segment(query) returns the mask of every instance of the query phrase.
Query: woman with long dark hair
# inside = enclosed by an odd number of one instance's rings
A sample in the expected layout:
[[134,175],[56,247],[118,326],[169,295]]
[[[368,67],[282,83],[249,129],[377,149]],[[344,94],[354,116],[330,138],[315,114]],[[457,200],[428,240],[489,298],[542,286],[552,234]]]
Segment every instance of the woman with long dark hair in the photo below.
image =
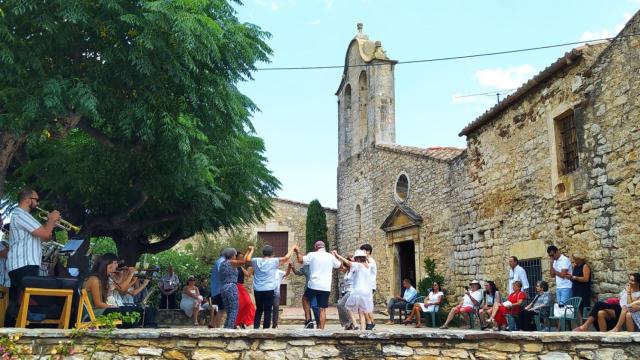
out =
[[124,283],[128,284],[133,276],[133,269],[127,269],[121,279],[120,283],[114,281],[114,275],[117,271],[118,267],[118,259],[116,255],[111,253],[107,253],[97,258],[87,279],[85,282],[84,287],[89,294],[89,299],[96,315],[104,315],[115,312],[123,313],[132,312],[137,312],[142,315],[143,309],[136,306],[124,306],[121,302],[117,290]]
[[501,299],[500,293],[494,281],[486,281],[484,285],[485,291],[483,297],[483,301],[481,306],[479,310],[479,317],[481,324],[481,329],[485,329],[491,326],[485,324],[486,322],[493,312],[493,309],[496,304],[500,303]]
[[444,297],[444,294],[439,282],[435,281],[432,283],[432,287],[427,297],[423,303],[414,303],[411,314],[407,318],[404,322],[405,325],[411,323],[415,318],[416,322],[416,328],[422,327],[421,322],[422,313],[437,313]]
[[[235,325],[244,328],[253,324],[255,315],[255,307],[248,292],[244,286],[245,278],[251,276],[252,272],[252,268],[246,269],[242,266],[238,266],[238,272],[237,283],[239,307]],[[238,260],[244,259],[244,255],[242,252],[238,252],[235,258]]]

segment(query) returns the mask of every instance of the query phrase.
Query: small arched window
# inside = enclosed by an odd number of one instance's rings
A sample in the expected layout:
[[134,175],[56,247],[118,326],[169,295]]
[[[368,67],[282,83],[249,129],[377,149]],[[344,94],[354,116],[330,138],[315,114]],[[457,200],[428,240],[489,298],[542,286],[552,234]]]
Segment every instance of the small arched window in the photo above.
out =
[[350,84],[347,84],[344,91],[344,108],[348,110],[352,109],[351,108],[351,102],[352,98],[351,93],[351,88]]
[[405,174],[401,174],[397,179],[395,187],[395,196],[400,202],[404,202],[408,198],[409,190],[409,182],[408,178]]
[[363,70],[360,74],[359,79],[359,114],[358,129],[361,139],[364,140],[366,136],[367,130],[367,124],[368,102],[368,84],[366,71]]

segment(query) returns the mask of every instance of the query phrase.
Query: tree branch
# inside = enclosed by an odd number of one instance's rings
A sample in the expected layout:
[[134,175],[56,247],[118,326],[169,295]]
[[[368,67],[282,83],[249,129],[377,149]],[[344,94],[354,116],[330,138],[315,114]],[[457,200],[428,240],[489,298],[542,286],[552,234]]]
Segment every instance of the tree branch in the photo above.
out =
[[174,231],[163,240],[155,243],[149,244],[144,245],[145,251],[147,253],[151,253],[153,254],[167,250],[171,248],[175,245],[181,240],[188,237],[193,236],[193,234],[185,235],[178,231]]
[[77,127],[84,131],[88,135],[103,145],[111,149],[115,148],[115,144],[105,135],[101,132],[94,128],[90,126],[87,119],[83,117],[77,124]]
[[122,229],[126,222],[134,212],[140,209],[145,204],[148,199],[148,195],[143,191],[141,191],[139,200],[131,206],[124,212],[120,214],[110,217],[102,217],[90,219],[85,226],[87,233],[92,233],[95,229],[110,230]]

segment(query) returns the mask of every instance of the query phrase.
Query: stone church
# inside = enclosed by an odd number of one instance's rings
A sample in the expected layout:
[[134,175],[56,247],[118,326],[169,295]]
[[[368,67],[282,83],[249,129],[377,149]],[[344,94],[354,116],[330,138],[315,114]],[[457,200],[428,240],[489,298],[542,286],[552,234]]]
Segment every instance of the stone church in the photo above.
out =
[[640,15],[636,14],[616,38],[609,42],[578,47],[564,54],[512,94],[471,122],[458,135],[466,137],[467,148],[433,147],[423,149],[395,144],[394,61],[387,56],[380,42],[370,40],[359,23],[357,34],[348,45],[343,74],[337,91],[339,135],[338,196],[336,243],[341,254],[351,253],[363,243],[372,243],[378,265],[378,303],[389,295],[399,293],[401,278],[419,280],[424,276],[423,261],[428,257],[436,260],[438,271],[446,276],[445,288],[451,296],[460,294],[471,279],[493,280],[504,290],[508,273],[507,256],[514,255],[521,259],[531,281],[543,279],[555,284],[548,276],[549,262],[545,248],[554,243],[566,255],[582,253],[592,267],[595,293],[617,293],[626,283],[628,273],[640,271],[640,103]]

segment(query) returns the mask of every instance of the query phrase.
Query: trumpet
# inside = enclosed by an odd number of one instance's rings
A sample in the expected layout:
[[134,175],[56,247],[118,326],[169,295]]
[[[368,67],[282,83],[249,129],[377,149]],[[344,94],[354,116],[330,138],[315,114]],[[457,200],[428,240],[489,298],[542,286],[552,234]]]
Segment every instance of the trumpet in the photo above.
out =
[[[72,231],[76,234],[80,232],[81,228],[80,226],[77,226],[61,218],[60,218],[58,222],[57,221],[56,226],[63,229],[67,231]],[[44,221],[47,221],[49,212],[38,207],[35,208],[38,212],[37,217]]]

